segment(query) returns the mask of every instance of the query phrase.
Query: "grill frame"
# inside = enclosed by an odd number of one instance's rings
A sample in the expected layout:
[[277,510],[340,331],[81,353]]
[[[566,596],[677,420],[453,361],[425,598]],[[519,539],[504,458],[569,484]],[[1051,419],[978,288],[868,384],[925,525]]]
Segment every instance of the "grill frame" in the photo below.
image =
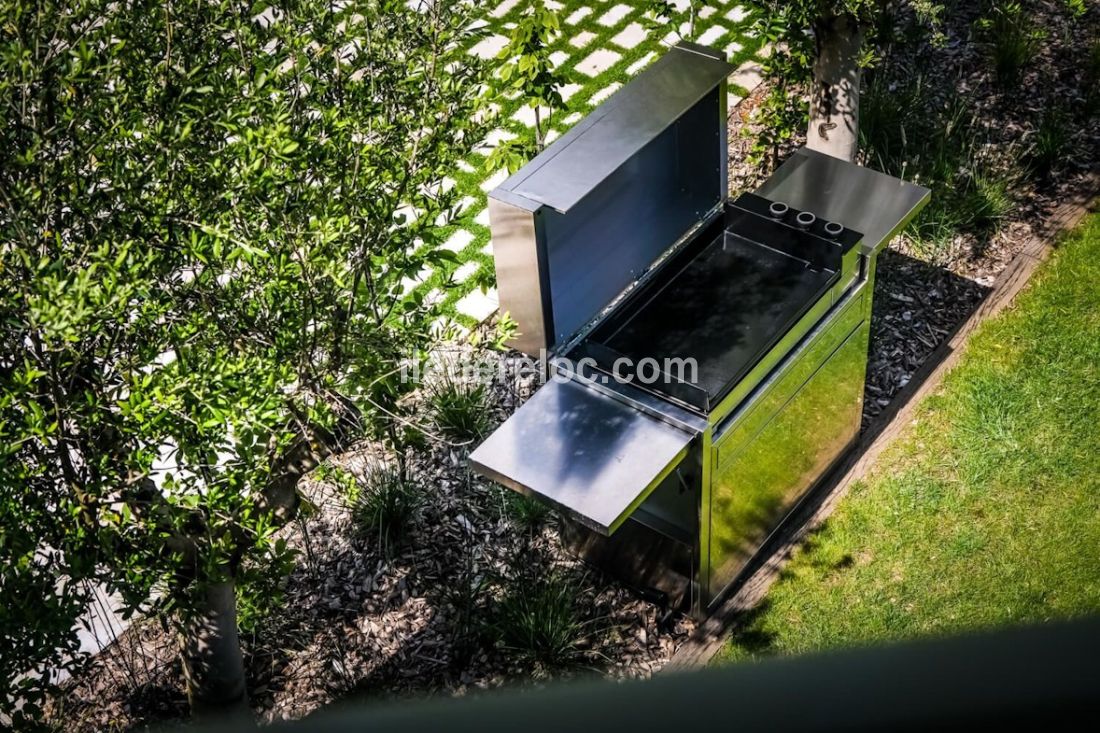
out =
[[[490,213],[501,305],[525,330],[513,345],[531,355],[548,349],[552,380],[469,456],[472,469],[518,491],[544,499],[561,510],[563,535],[578,553],[638,586],[662,593],[670,605],[703,617],[720,601],[774,532],[854,444],[859,432],[868,347],[870,314],[878,251],[928,202],[928,190],[809,150],[798,151],[754,194],[728,203],[723,184],[712,207],[709,194],[670,195],[667,227],[627,227],[608,241],[604,213],[619,226],[632,207],[669,188],[655,181],[664,155],[675,183],[702,169],[725,180],[725,135],[691,134],[702,119],[725,118],[725,62],[722,53],[683,44],[610,98],[572,131],[490,195]],[[716,230],[723,239],[731,231],[760,246],[802,255],[806,266],[830,271],[824,285],[767,334],[753,333],[758,342],[720,388],[699,401],[664,384],[656,388],[617,380],[592,352],[603,337],[659,299],[664,288],[714,246]],[[567,197],[542,203],[532,200],[531,177],[555,170],[572,177]],[[585,170],[586,140],[611,140],[622,125],[635,154],[617,153]],[[604,287],[574,312],[569,329],[553,321],[563,311],[560,298]],[[643,98],[672,80],[689,86],[670,107]],[[563,268],[554,216],[571,224],[570,256],[582,259]],[[598,282],[619,255],[623,270],[609,274],[613,289]],[[627,110],[654,112],[654,120],[623,120]],[[624,177],[638,159],[645,176]],[[643,435],[652,435],[662,448],[644,445]],[[578,283],[553,281],[567,271]]]

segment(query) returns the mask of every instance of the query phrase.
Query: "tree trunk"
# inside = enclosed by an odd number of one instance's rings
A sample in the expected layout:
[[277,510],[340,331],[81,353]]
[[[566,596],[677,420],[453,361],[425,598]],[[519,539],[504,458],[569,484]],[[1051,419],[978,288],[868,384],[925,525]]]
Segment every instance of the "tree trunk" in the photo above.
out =
[[821,17],[814,25],[817,55],[814,65],[814,85],[811,96],[810,117],[807,135],[807,147],[844,160],[853,161],[858,150],[859,94],[861,71],[859,63],[864,32],[857,20],[850,14]]
[[247,715],[248,711],[243,661],[237,628],[235,586],[233,580],[217,583],[206,584],[196,591],[197,602],[192,619],[185,621],[185,631],[181,637],[181,659],[193,716],[214,716]]

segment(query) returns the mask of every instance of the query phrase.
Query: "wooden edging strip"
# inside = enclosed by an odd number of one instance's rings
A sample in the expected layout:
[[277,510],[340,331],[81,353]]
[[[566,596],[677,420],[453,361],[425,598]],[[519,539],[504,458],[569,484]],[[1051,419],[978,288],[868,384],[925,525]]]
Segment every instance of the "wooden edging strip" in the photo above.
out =
[[1002,272],[981,304],[925,361],[888,407],[861,435],[856,445],[790,517],[747,569],[743,582],[733,590],[717,611],[704,621],[680,647],[662,671],[682,671],[705,666],[722,647],[739,616],[752,609],[762,600],[797,546],[831,514],[852,485],[866,476],[880,455],[909,425],[920,402],[937,389],[956,363],[978,325],[1010,305],[1040,264],[1049,254],[1057,235],[1076,226],[1094,207],[1100,183],[1100,170],[1086,176],[1077,190],[1082,192],[1061,204]]

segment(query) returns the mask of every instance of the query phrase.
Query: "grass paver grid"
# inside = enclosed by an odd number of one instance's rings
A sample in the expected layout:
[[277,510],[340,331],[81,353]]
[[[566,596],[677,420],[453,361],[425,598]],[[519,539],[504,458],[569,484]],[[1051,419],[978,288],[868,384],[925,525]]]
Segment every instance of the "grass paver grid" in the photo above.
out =
[[[660,55],[680,36],[668,27],[649,28],[644,21],[644,3],[634,0],[561,0],[558,11],[563,30],[552,47],[553,58],[569,79],[564,91],[569,109],[554,112],[549,140],[555,139]],[[456,248],[459,263],[430,272],[409,291],[427,289],[432,297],[442,297],[447,318],[466,329],[483,320],[496,308],[495,277],[486,209],[487,192],[500,183],[507,174],[485,171],[485,161],[494,144],[513,137],[533,138],[533,114],[524,111],[518,100],[503,100],[498,117],[498,129],[489,134],[487,142],[467,159],[468,166],[453,172],[454,184],[468,205],[459,217],[443,231],[443,241]],[[753,17],[735,0],[713,0],[716,11],[696,21],[694,38],[726,51],[734,66],[757,57],[761,42],[747,33]],[[502,48],[510,28],[520,19],[527,3],[506,0],[485,5],[482,21],[488,34],[471,45],[471,50],[489,58]],[[745,91],[733,85],[731,96]],[[579,37],[586,42],[577,47]]]

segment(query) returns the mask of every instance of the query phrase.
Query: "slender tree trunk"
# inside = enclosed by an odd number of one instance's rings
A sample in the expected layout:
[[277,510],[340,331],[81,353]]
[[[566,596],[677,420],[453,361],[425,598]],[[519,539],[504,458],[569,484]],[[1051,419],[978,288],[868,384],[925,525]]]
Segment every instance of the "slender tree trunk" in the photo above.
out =
[[194,618],[187,623],[181,638],[181,660],[192,712],[196,716],[220,716],[247,715],[248,710],[243,661],[237,627],[235,585],[233,581],[207,584],[197,591],[197,606]]
[[814,68],[814,86],[811,96],[810,118],[807,134],[807,147],[849,161],[854,160],[858,150],[859,94],[861,71],[859,63],[864,32],[857,20],[850,14],[822,16],[814,25],[817,53]]

